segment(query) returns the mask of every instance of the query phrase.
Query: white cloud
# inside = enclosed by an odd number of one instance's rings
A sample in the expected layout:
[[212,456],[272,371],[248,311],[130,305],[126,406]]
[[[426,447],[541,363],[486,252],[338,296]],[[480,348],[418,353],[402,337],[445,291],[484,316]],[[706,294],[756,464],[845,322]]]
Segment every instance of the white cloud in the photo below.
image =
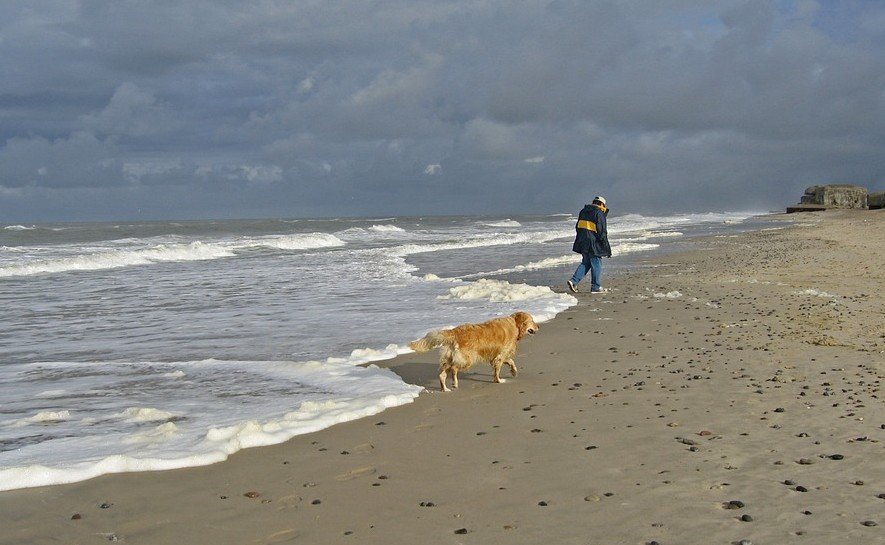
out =
[[526,163],[535,164],[543,163],[545,160],[545,156],[533,156],[535,157],[531,157],[524,159],[525,164]]
[[431,176],[435,175],[441,171],[441,164],[428,164],[424,170],[425,175]]

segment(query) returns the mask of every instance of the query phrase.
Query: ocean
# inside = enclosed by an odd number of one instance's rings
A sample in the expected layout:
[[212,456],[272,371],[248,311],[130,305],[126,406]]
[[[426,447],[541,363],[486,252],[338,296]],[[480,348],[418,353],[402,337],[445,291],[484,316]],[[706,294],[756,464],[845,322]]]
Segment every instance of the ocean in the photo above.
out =
[[[485,320],[524,309],[542,323],[577,302],[562,288],[581,257],[570,251],[576,217],[571,214],[511,217],[414,217],[81,223],[0,226],[0,490],[79,481],[106,473],[168,469],[217,463],[242,448],[280,443],[292,437],[411,402],[423,390],[370,363],[409,352],[406,344],[432,329]],[[730,235],[767,223],[751,211],[650,217],[632,214],[608,218],[614,258],[605,262],[608,276],[631,266],[637,258],[682,247],[699,235]]]

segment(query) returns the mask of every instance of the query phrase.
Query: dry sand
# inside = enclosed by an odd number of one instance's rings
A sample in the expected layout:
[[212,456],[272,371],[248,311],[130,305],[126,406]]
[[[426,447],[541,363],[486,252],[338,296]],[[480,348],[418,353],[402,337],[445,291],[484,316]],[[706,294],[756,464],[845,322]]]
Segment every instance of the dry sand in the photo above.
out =
[[803,214],[797,227],[709,239],[699,250],[651,261],[607,283],[612,292],[602,295],[578,294],[580,304],[557,317],[519,347],[520,376],[500,385],[491,383],[487,365],[463,376],[459,392],[436,393],[436,353],[403,356],[385,364],[408,380],[431,388],[414,403],[270,447],[242,451],[223,464],[183,470],[106,476],[81,483],[0,493],[0,544],[125,542],[134,544],[399,543],[716,544],[849,544],[885,543],[885,422],[881,386],[885,364],[885,280],[885,213],[856,211]]

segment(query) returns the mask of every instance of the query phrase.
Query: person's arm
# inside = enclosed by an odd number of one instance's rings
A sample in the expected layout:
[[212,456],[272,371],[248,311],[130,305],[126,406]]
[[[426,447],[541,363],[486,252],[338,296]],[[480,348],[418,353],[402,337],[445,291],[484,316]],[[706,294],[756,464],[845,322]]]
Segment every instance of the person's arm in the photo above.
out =
[[604,213],[599,213],[599,220],[597,224],[597,235],[602,246],[607,249],[607,257],[611,258],[611,249],[610,244],[608,240],[607,233],[607,219]]

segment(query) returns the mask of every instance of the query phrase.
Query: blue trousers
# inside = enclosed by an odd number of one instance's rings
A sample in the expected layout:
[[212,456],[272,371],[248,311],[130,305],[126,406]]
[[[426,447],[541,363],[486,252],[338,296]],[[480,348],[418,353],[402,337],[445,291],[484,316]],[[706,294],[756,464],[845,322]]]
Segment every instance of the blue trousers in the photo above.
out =
[[595,292],[603,289],[600,283],[602,272],[602,258],[585,252],[582,256],[582,261],[578,266],[571,278],[572,282],[577,285],[589,271],[591,278],[591,291]]

